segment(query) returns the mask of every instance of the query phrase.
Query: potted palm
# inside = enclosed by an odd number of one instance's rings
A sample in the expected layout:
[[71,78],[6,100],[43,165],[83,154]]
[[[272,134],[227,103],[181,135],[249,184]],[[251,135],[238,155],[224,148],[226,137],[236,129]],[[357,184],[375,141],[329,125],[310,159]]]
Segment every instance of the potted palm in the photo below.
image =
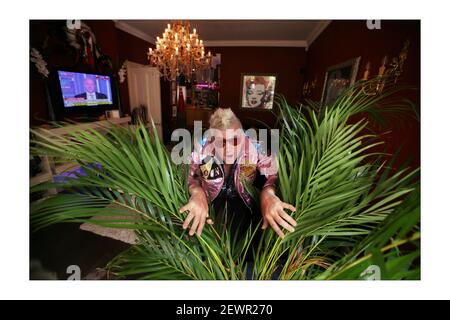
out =
[[[55,188],[65,191],[31,204],[31,228],[36,231],[56,223],[89,221],[103,226],[134,229],[138,242],[111,261],[107,267],[112,278],[143,279],[257,279],[261,280],[276,279],[290,280],[311,279],[420,279],[419,169],[402,167],[392,171],[393,159],[388,162],[385,154],[373,151],[380,142],[375,134],[367,134],[368,114],[379,116],[382,112],[399,113],[407,111],[405,106],[386,99],[396,94],[398,87],[386,90],[383,95],[367,96],[362,92],[363,83],[357,83],[348,89],[333,103],[320,109],[311,101],[296,107],[290,106],[282,96],[275,97],[279,111],[280,151],[277,157],[279,169],[279,193],[282,200],[296,205],[297,210],[292,215],[297,222],[296,230],[281,240],[272,230],[264,232],[256,249],[249,247],[258,226],[248,229],[244,237],[237,242],[230,238],[230,231],[208,226],[200,237],[189,237],[181,227],[185,216],[177,210],[188,201],[186,166],[172,163],[169,153],[158,137],[155,129],[149,131],[143,124],[129,129],[116,126],[105,128],[106,134],[94,129],[78,129],[64,136],[50,137],[42,130],[32,130],[37,137],[31,151],[35,154],[60,157],[79,163],[86,174],[65,181],[44,183],[31,188],[32,193]],[[360,121],[352,121],[352,116],[364,113]],[[97,162],[102,166],[91,166]]]

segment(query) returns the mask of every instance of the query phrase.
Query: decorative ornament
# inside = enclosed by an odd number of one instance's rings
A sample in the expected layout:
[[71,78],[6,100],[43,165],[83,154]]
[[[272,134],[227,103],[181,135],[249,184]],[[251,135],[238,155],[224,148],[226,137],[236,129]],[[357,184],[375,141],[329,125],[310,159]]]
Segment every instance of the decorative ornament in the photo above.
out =
[[118,71],[119,81],[121,83],[123,83],[125,81],[127,72],[126,63],[127,65],[127,60],[125,60],[121,67],[122,68]]
[[43,76],[47,78],[48,78],[49,71],[48,71],[46,62],[43,58],[41,54],[36,48],[32,48],[30,53],[31,57],[30,60],[34,63],[36,67],[38,72]]

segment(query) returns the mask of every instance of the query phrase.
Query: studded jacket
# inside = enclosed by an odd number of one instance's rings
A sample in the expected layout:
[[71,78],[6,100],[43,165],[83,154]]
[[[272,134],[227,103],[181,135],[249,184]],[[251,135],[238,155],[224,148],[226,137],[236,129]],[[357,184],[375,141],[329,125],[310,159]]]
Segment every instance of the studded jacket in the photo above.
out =
[[[252,197],[246,189],[244,184],[252,184],[257,176],[257,171],[266,178],[263,188],[270,186],[275,186],[277,178],[277,169],[276,162],[274,158],[260,152],[260,144],[252,140],[245,136],[242,150],[236,161],[236,168],[234,172],[234,185],[239,195],[247,206],[251,206],[252,201]],[[211,202],[218,196],[225,181],[225,174],[222,166],[214,154],[213,148],[209,148],[212,142],[208,142],[203,145],[198,144],[194,146],[194,150],[191,156],[191,161],[189,173],[189,188],[196,186],[201,186],[209,198]]]

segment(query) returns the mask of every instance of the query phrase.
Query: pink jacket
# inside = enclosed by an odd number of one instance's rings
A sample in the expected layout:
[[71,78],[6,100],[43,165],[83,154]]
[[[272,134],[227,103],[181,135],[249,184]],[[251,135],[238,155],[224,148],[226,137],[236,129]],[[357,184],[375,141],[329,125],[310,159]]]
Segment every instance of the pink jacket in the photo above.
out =
[[[260,174],[264,175],[267,179],[263,187],[271,186],[275,186],[277,178],[277,168],[275,159],[270,156],[262,154],[258,149],[258,143],[253,142],[245,136],[243,149],[237,160],[237,166],[234,175],[234,182],[237,192],[247,205],[251,205],[252,199],[250,195],[245,189],[243,182],[244,178],[248,184],[252,184],[256,177],[256,170],[259,170]],[[215,199],[220,192],[225,180],[224,173],[221,165],[218,165],[213,161],[218,159],[212,154],[210,146],[211,141],[202,146],[198,144],[194,146],[194,150],[192,153],[189,175],[189,188],[196,186],[201,186],[211,201]]]

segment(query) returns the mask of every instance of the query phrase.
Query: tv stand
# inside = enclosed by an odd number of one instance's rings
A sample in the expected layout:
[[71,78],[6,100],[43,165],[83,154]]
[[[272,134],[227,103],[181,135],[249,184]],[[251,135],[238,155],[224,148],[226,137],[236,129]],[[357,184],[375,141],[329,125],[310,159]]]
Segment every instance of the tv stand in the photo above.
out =
[[[64,172],[77,169],[79,165],[75,163],[55,164],[53,157],[45,156],[41,156],[42,163],[41,166],[42,172],[33,177],[30,178],[30,188],[37,184],[53,180],[54,176],[60,175]],[[50,136],[60,136],[68,134],[71,130],[86,129],[90,128],[95,129],[100,129],[113,125],[119,125],[128,127],[132,117],[123,117],[121,118],[75,124],[53,129],[46,129],[46,133]],[[48,194],[55,194],[58,190],[49,190]]]

